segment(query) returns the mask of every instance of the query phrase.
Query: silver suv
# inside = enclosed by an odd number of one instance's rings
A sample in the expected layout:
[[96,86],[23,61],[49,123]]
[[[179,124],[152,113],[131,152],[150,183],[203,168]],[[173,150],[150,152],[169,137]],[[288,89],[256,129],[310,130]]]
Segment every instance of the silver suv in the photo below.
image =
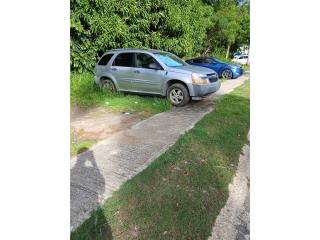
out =
[[218,78],[218,74],[214,71],[208,68],[190,65],[171,53],[158,50],[136,49],[114,49],[105,53],[100,59],[96,67],[95,82],[101,87],[114,91],[133,92],[147,94],[153,94],[165,96],[176,106],[182,106],[188,103],[191,99],[200,99],[211,94],[219,89],[221,84]]

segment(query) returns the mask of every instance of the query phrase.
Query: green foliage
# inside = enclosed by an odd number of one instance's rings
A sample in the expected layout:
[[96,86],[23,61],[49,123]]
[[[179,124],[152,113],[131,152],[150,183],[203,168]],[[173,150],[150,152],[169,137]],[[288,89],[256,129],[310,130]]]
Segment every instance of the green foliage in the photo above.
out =
[[236,40],[236,43],[240,44],[244,44],[249,45],[250,43],[250,8],[249,3],[243,3],[245,4],[241,5],[239,9],[241,13],[241,17],[239,25],[239,32],[238,36]]
[[92,71],[99,55],[109,49],[115,48],[134,47],[140,47],[160,49],[172,52],[182,57],[186,56],[190,57],[202,50],[206,36],[207,29],[212,25],[213,15],[213,7],[200,0],[124,0],[120,1],[116,0],[71,0],[71,69],[79,72]]
[[211,3],[215,10],[214,18],[214,22],[209,31],[207,37],[207,42],[206,47],[212,54],[217,55],[224,55],[228,47],[230,47],[232,51],[236,51],[240,46],[245,45],[249,45],[250,20],[249,5],[249,1],[222,0],[212,0]]
[[181,57],[192,57],[203,52],[205,48],[215,55],[225,55],[226,48],[231,45],[231,51],[235,51],[240,46],[244,44],[249,45],[249,5],[248,1],[224,0],[102,0],[71,0],[71,26],[70,30],[71,38],[71,70],[78,72],[92,71],[100,55],[109,49],[116,48],[137,47],[159,49],[172,52]]

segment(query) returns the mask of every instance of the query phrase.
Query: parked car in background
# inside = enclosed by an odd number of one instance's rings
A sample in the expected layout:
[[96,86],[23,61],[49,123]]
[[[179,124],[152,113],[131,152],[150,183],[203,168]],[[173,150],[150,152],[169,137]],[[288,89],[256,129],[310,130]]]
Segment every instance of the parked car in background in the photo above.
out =
[[239,55],[241,56],[236,56],[231,60],[234,62],[240,63],[243,64],[247,64],[248,62],[248,55]]
[[235,56],[239,56],[242,55],[241,52],[237,51],[233,54],[234,58]]
[[219,89],[221,84],[217,73],[213,70],[198,66],[193,66],[188,64],[181,59],[171,53],[158,50],[136,49],[114,49],[105,53],[100,59],[96,66],[95,81],[100,87],[108,89],[114,92],[116,91],[133,92],[147,94],[153,94],[165,96],[171,101],[174,106],[182,106],[188,103],[192,99],[200,99],[209,95],[215,92]]
[[207,56],[203,57],[200,57],[187,60],[185,61],[188,63],[192,65],[200,66],[209,68],[217,72],[219,76],[225,79],[230,79],[239,77],[243,72],[243,70],[241,66],[224,62],[215,57]]

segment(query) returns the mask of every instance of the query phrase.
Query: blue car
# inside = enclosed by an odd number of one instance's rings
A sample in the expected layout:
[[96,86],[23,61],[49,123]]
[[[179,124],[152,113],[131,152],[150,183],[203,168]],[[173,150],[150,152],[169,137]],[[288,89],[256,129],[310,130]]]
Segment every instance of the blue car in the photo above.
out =
[[243,72],[243,68],[241,66],[234,64],[226,63],[214,57],[209,56],[205,56],[205,57],[194,58],[192,59],[186,60],[187,63],[193,65],[205,67],[212,69],[218,73],[219,77],[226,79],[230,79],[239,77]]

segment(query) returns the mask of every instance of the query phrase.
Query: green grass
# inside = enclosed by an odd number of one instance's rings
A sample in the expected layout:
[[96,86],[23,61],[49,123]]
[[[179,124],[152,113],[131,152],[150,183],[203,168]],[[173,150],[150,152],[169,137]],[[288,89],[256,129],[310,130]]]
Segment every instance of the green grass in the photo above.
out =
[[93,212],[90,218],[71,234],[71,240],[88,239],[207,239],[211,233],[214,222],[221,209],[226,203],[228,196],[228,185],[232,180],[238,164],[238,159],[243,145],[247,143],[247,134],[249,130],[250,118],[249,80],[230,94],[221,97],[214,111],[208,114],[195,125],[195,127],[180,137],[174,145],[154,161],[143,171],[125,183],[99,209]]
[[98,141],[92,140],[78,140],[73,132],[71,132],[71,134],[70,141],[71,139],[70,148],[70,155],[73,156],[74,156],[86,150],[96,143]]
[[133,112],[140,111],[144,111],[151,114],[154,114],[165,111],[171,108],[170,102],[164,98],[160,97],[141,96],[129,94],[124,94],[120,93],[114,94],[108,93],[102,90],[95,84],[94,79],[94,75],[90,73],[71,73],[70,93],[71,101],[71,105],[90,106],[102,106],[110,109],[116,111],[129,111]]

